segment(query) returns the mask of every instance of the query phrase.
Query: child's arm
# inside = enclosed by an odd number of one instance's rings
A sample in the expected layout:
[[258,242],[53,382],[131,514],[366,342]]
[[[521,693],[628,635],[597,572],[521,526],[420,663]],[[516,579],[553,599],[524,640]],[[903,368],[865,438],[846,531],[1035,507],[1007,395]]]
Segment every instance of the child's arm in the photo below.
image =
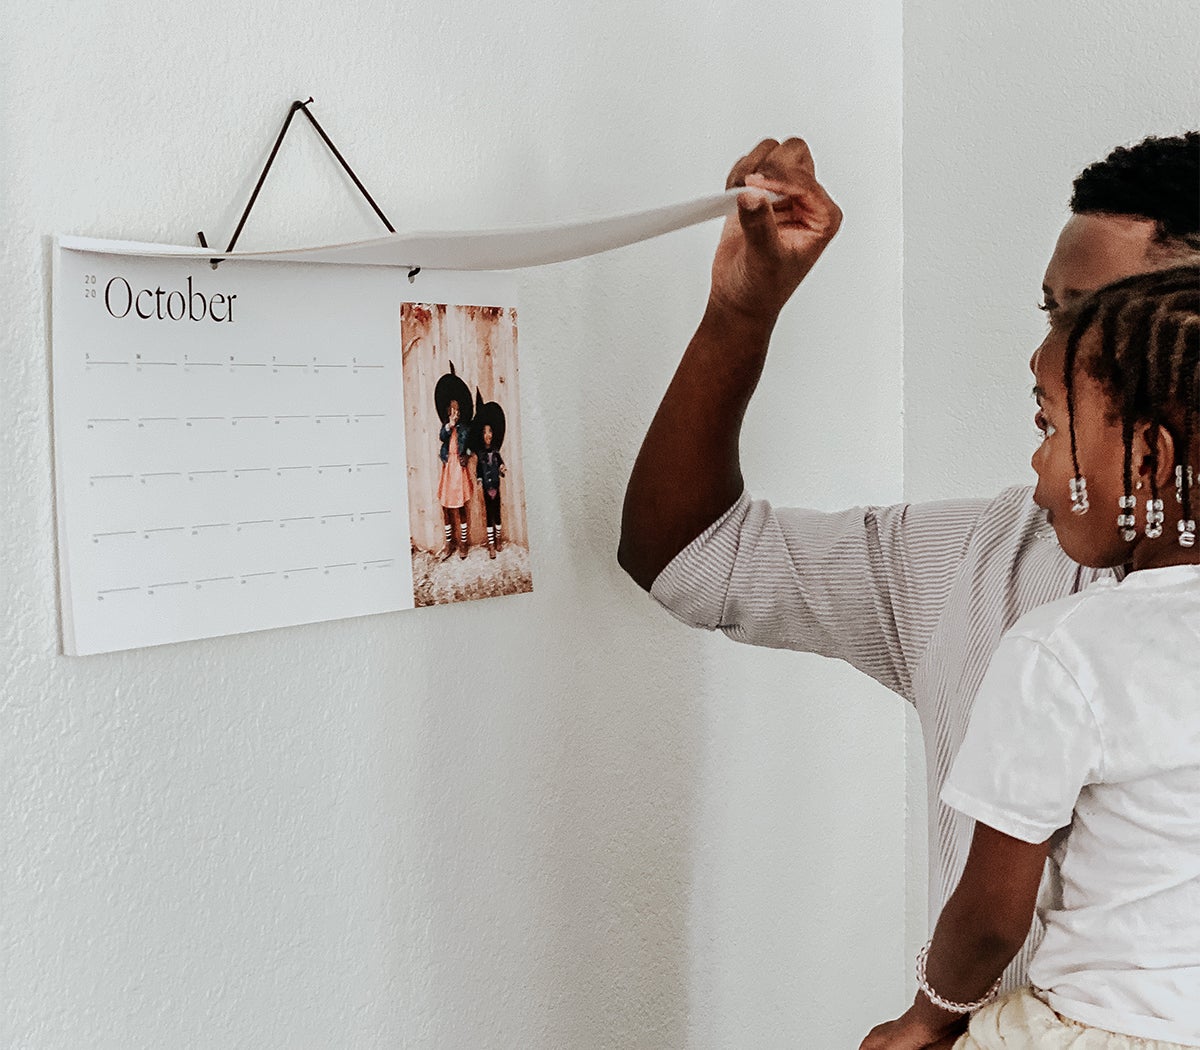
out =
[[[940,793],[941,801],[977,822],[964,874],[937,923],[926,966],[926,984],[940,999],[959,1004],[974,1003],[984,997],[1027,936],[1050,842],[1056,832],[1070,825],[1083,786],[1103,781],[1104,759],[1103,741],[1092,704],[1061,657],[1044,639],[1062,627],[1063,616],[1048,617],[1039,611],[1019,622],[1001,641],[977,694],[964,740]],[[865,1050],[896,1050],[937,1045],[946,1032],[963,1027],[963,1015],[937,1008],[926,994],[918,993],[913,1005],[901,1018],[875,1029],[862,1045]],[[1066,644],[1060,633],[1055,644]]]
[[[926,965],[926,983],[943,999],[962,1004],[973,1002],[985,996],[1023,944],[1030,928],[1050,840],[1032,845],[977,822],[964,874],[938,920]],[[861,1044],[860,1050],[904,1050],[932,1046],[949,1034],[965,1027],[965,1016],[940,1009],[919,990],[910,1009],[898,1019],[876,1027]]]

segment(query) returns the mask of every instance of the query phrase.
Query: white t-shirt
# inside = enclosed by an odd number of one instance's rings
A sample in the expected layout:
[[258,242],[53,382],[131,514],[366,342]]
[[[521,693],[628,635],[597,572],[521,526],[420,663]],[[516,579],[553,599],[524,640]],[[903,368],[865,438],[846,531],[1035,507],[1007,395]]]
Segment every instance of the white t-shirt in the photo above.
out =
[[1057,1012],[1088,1025],[1131,1036],[1200,1045],[1200,566],[1177,566],[1131,573],[1121,584],[1108,578],[1023,616],[1003,638],[978,693],[967,733],[941,794],[945,804],[1022,841],[1041,842],[1055,836],[1051,852],[1059,883],[1038,907],[1047,932],[1030,965],[1030,980]]

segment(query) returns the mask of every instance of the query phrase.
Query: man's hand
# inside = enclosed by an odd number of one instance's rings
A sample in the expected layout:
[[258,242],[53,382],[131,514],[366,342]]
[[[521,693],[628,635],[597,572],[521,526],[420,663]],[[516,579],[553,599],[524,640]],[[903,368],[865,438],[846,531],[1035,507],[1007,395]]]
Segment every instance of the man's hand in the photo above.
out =
[[727,180],[727,188],[747,186],[768,190],[787,198],[772,205],[763,195],[743,194],[738,197],[738,214],[727,219],[713,264],[710,307],[770,324],[836,233],[842,221],[842,211],[816,180],[812,156],[806,143],[797,137],[782,142],[767,138],[734,165]]
[[798,138],[781,143],[766,139],[732,168],[727,187],[753,186],[780,194],[784,200],[772,205],[760,194],[740,194],[738,216],[727,221],[714,259],[709,303],[648,431],[626,489],[618,562],[646,591],[670,560],[733,504],[745,487],[740,468],[739,438],[745,410],[760,378],[777,315],[841,224],[841,211],[816,181],[808,146]]

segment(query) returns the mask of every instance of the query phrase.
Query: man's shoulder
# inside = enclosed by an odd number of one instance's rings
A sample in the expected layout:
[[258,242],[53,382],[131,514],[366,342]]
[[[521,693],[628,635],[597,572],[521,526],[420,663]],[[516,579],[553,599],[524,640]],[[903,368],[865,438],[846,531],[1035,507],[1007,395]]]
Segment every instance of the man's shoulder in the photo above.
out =
[[887,507],[867,508],[882,516],[891,516],[899,513],[904,522],[918,522],[933,528],[970,526],[973,533],[982,530],[987,533],[1010,534],[1027,526],[1045,523],[1042,511],[1034,504],[1032,486],[1009,486],[993,496],[966,497],[930,500],[910,500]]
[[1024,612],[1008,632],[1011,636],[1019,638],[1053,651],[1061,651],[1065,639],[1077,633],[1094,617],[1088,615],[1096,611],[1088,590],[1063,595]]
[[918,549],[948,550],[947,544],[956,544],[956,561],[981,565],[985,575],[996,572],[1007,574],[1022,572],[1049,555],[1053,561],[1057,545],[1044,543],[1049,529],[1043,513],[1033,501],[1033,489],[1029,486],[1011,486],[993,496],[907,503],[883,510],[884,514],[900,513],[894,520],[911,533],[913,545]]
[[993,528],[1002,528],[1007,529],[1028,524],[1040,525],[1045,523],[1044,513],[1033,501],[1033,487],[1028,485],[1009,486],[987,501],[986,507],[981,516],[981,525]]
[[1033,582],[1051,580],[1057,581],[1048,591],[1036,585],[1037,597],[1021,603],[1024,608],[1040,607],[1075,594],[1097,580],[1111,578],[1111,571],[1083,568],[1066,554],[1059,543],[1053,527],[1047,520],[1045,511],[1033,501],[1033,486],[1013,486],[995,496],[981,520],[979,545],[982,557],[990,560],[993,555],[998,569],[1009,559],[1009,570],[1015,578]]
[[1038,644],[1063,660],[1070,653],[1081,648],[1101,651],[1113,637],[1113,631],[1123,623],[1128,624],[1130,617],[1126,590],[1121,589],[1115,576],[1108,570],[1091,570],[1091,581],[1072,593],[1063,595],[1025,612],[1011,629],[1010,634]]
[[1008,487],[989,499],[982,502],[971,538],[971,548],[978,559],[998,567],[1005,566],[1004,571],[1020,573],[1029,570],[1040,572],[1050,565],[1061,567],[1070,562],[1059,546],[1043,510],[1034,503],[1032,485]]

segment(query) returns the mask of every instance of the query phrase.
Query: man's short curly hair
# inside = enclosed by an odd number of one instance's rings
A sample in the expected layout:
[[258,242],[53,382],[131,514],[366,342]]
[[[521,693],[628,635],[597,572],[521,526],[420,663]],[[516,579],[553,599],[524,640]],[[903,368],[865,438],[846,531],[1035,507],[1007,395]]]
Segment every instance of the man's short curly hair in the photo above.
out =
[[1166,137],[1149,137],[1134,145],[1116,148],[1105,158],[1085,168],[1074,181],[1070,209],[1076,214],[1099,213],[1129,216],[1152,220],[1156,223],[1155,242],[1165,248],[1200,253],[1200,131],[1190,131],[1181,135]]

